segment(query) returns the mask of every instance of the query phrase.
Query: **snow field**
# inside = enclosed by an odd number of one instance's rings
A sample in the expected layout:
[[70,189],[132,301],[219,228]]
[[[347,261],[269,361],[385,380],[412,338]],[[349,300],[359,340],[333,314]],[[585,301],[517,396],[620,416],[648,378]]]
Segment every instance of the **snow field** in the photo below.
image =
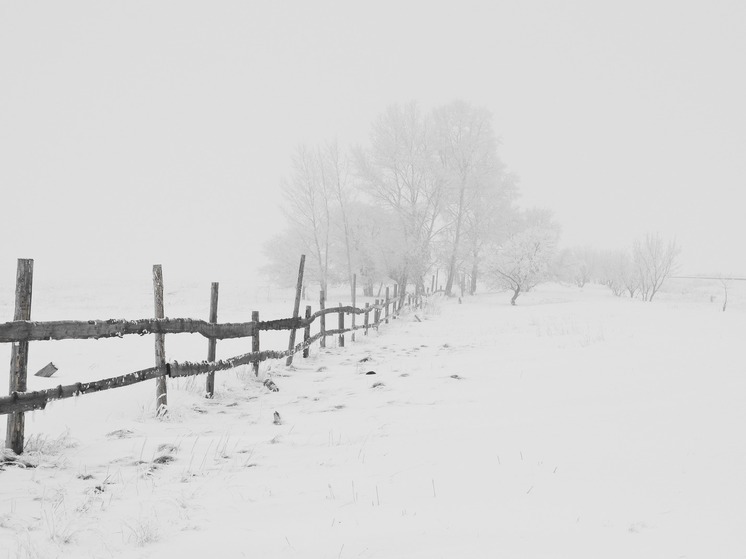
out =
[[[29,460],[40,463],[35,469],[6,468],[0,474],[0,548],[10,557],[200,557],[219,549],[223,557],[742,557],[746,552],[745,520],[746,416],[742,402],[746,387],[741,350],[746,314],[736,299],[726,314],[703,297],[671,292],[652,304],[613,298],[600,288],[574,289],[548,285],[521,296],[518,307],[510,307],[505,293],[444,302],[437,312],[403,317],[344,348],[312,349],[312,356],[289,369],[279,362],[264,363],[261,374],[272,376],[281,392],[268,393],[246,368],[218,375],[215,400],[202,398],[203,376],[172,383],[169,394],[171,413],[166,422],[152,419],[152,383],[50,404],[45,411],[28,414]],[[92,378],[99,378],[114,351],[121,368],[152,357],[152,338],[72,343],[68,353],[89,351]],[[167,354],[179,359],[204,358],[206,340],[188,335],[167,337]],[[217,357],[234,353],[220,341]]]

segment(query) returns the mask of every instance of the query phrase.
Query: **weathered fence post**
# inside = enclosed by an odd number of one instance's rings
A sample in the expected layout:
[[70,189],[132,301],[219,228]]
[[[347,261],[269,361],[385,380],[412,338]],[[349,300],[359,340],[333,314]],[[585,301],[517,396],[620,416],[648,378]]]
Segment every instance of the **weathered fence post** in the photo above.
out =
[[[16,283],[14,320],[30,320],[33,279],[33,259],[18,259]],[[9,390],[11,394],[15,392],[25,392],[27,388],[27,376],[29,341],[20,341],[12,344],[11,353]],[[25,417],[23,412],[14,412],[8,415],[6,437],[6,447],[18,454],[23,453]]]
[[310,338],[310,331],[311,329],[310,324],[310,319],[312,312],[311,306],[309,304],[305,309],[305,319],[309,321],[309,323],[305,326],[304,331],[304,342],[303,357],[308,359],[309,355],[309,350],[308,341]]
[[[352,285],[352,307],[356,309],[356,274],[353,274]],[[351,339],[354,343],[355,339],[355,334],[356,314],[357,313],[353,312],[351,318],[351,326],[352,330],[351,335]]]
[[339,347],[344,347],[344,313],[342,310],[343,305],[339,302],[338,321],[338,328],[343,331],[339,333]]
[[369,325],[369,315],[370,303],[366,301],[365,305],[364,322],[364,335],[366,336],[368,335]]
[[[213,323],[217,323],[218,295],[219,285],[216,281],[211,284],[211,292],[209,318],[209,322]],[[206,398],[213,398],[214,394],[215,378],[215,372],[211,372],[207,374],[206,383]],[[208,341],[208,350],[207,361],[214,362],[216,358],[216,352],[217,338],[210,338]]]
[[326,340],[325,315],[323,312],[325,309],[325,293],[323,289],[320,292],[320,310],[322,313],[320,316],[320,335],[321,333],[320,342],[320,347],[325,349],[326,345]]
[[[155,316],[156,319],[165,317],[164,306],[164,291],[162,269],[161,265],[153,265],[154,306]],[[167,412],[167,381],[165,376],[161,376],[156,379],[156,416],[164,416]],[[155,366],[161,367],[166,365],[165,348],[165,335],[156,333],[155,336]]]
[[[252,339],[252,353],[258,353],[260,350],[260,331],[258,326],[259,320],[259,311],[252,311],[251,320],[254,324],[254,329]],[[257,378],[259,374],[259,362],[258,360],[252,363],[252,368],[254,373]]]
[[389,296],[389,287],[387,286],[385,290],[385,323],[388,324],[389,322],[389,305],[390,301]]
[[[302,293],[303,277],[305,259],[305,255],[301,255],[296,289],[296,293],[293,312],[293,319],[297,319],[299,315],[300,301]],[[293,327],[290,331],[290,335],[288,347],[288,351],[292,351],[295,345],[296,330]],[[291,352],[286,359],[286,366],[291,366],[293,359],[293,355]]]
[[380,299],[375,299],[375,304],[376,308],[374,310],[374,326],[376,329],[376,331],[378,331],[380,316],[380,310],[378,307],[380,303]]
[[398,283],[395,283],[394,286],[393,290],[392,311],[392,317],[395,319],[398,313]]

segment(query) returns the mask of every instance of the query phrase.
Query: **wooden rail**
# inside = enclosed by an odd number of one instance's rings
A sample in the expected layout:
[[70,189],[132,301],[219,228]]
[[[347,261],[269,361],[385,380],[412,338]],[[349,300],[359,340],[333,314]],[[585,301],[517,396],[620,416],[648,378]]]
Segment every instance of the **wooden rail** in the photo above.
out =
[[[340,336],[339,346],[344,346],[344,333],[363,329],[365,333],[399,314],[401,307],[396,300],[388,297],[388,287],[386,298],[361,308],[350,305],[325,308],[325,297],[322,291],[319,310],[311,314],[311,306],[306,307],[305,317],[298,316],[294,308],[294,317],[260,322],[257,311],[252,312],[252,321],[241,323],[216,323],[218,283],[212,283],[210,321],[188,318],[150,318],[134,320],[40,321],[22,320],[31,313],[17,313],[14,321],[0,324],[0,343],[14,343],[14,348],[28,345],[29,341],[76,339],[94,339],[153,334],[157,337],[167,334],[198,333],[210,341],[207,361],[199,362],[157,361],[153,367],[96,381],[63,385],[50,389],[26,392],[25,380],[11,385],[10,394],[0,398],[0,415],[10,414],[14,421],[28,411],[44,409],[48,402],[126,386],[154,379],[165,386],[165,379],[208,374],[206,395],[210,397],[214,393],[214,372],[251,364],[254,371],[258,373],[258,364],[264,360],[288,358],[299,352],[308,357],[308,347],[320,340],[323,348],[327,337]],[[259,350],[259,332],[303,329],[303,341],[297,344],[293,342],[285,351]],[[252,352],[215,361],[215,341],[223,339],[252,337]],[[339,329],[325,329],[325,316],[336,313],[339,317]],[[353,319],[349,328],[344,326],[344,315],[354,315],[364,314],[363,325],[357,325]],[[22,424],[13,428],[21,434],[14,438],[12,448],[19,454],[22,450]],[[416,308],[424,304],[424,297],[407,298],[407,307]],[[317,319],[321,322],[320,331],[311,337],[310,328]],[[30,286],[28,296],[30,308]]]
[[[43,409],[48,401],[63,399],[125,386],[162,377],[176,378],[216,372],[248,364],[255,364],[270,359],[281,359],[302,351],[325,336],[343,335],[344,333],[366,328],[366,324],[353,327],[329,330],[317,333],[290,349],[282,351],[268,350],[244,354],[221,360],[197,362],[170,362],[162,366],[158,366],[97,381],[67,385],[44,390],[28,392],[13,392],[8,396],[0,398],[0,415]],[[382,305],[367,307],[371,310],[384,307]],[[300,321],[310,325],[313,321]],[[374,322],[372,326],[377,327],[379,322]],[[336,314],[340,309],[333,309]]]
[[51,321],[43,322],[18,320],[0,324],[0,343],[74,339],[99,339],[132,335],[197,333],[209,339],[224,339],[252,337],[255,330],[286,330],[302,328],[312,324],[320,316],[339,312],[361,314],[366,313],[365,309],[360,309],[350,306],[345,306],[317,311],[308,318],[286,318],[262,322],[228,323],[219,324],[197,319],[185,318],[176,318],[124,320]]

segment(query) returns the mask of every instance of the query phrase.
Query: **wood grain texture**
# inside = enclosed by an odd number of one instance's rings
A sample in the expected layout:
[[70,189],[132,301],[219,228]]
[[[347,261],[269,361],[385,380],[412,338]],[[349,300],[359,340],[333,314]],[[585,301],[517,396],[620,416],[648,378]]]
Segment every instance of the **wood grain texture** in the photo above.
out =
[[[33,283],[33,267],[34,261],[30,259],[19,259],[17,263],[14,320],[30,320]],[[12,345],[9,380],[9,392],[25,392],[27,388],[27,376],[29,345],[29,341],[20,341]],[[24,432],[25,420],[22,410],[8,416],[6,432],[6,447],[12,450],[17,454],[21,454],[24,446]]]
[[[209,320],[210,323],[217,323],[219,284],[214,281],[211,285]],[[214,387],[215,383],[214,372],[209,372],[206,379],[205,394],[207,398],[213,398],[214,394]],[[207,360],[211,362],[215,361],[216,357],[216,352],[217,340],[211,337],[208,341],[208,349]]]

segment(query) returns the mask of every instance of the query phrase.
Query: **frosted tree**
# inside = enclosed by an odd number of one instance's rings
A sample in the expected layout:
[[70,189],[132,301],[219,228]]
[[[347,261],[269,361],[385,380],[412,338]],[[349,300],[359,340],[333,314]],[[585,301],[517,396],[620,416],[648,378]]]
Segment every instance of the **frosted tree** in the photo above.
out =
[[535,214],[527,215],[524,228],[510,236],[495,253],[490,264],[490,270],[493,282],[498,287],[512,291],[511,305],[515,305],[520,294],[530,290],[547,278],[550,264],[555,253],[559,235],[559,227],[550,220],[547,213]]
[[[397,278],[404,267],[406,257],[403,246],[400,241],[403,235],[399,221],[392,213],[359,200],[353,200],[346,203],[345,210],[348,229],[349,252],[353,270],[358,276],[358,284],[362,286],[365,296],[374,296],[375,284],[385,282],[387,278]],[[333,260],[343,261],[346,257],[347,244],[336,242]],[[341,218],[334,221],[341,222]]]
[[490,246],[496,246],[506,240],[510,232],[517,230],[516,223],[519,219],[517,211],[513,205],[516,195],[516,178],[508,174],[502,174],[497,180],[484,183],[474,190],[472,203],[467,207],[464,218],[464,264],[469,272],[469,294],[475,294],[477,287],[477,282],[480,274],[483,259]]
[[[496,193],[496,187],[503,184],[504,166],[497,154],[497,140],[492,124],[492,116],[486,109],[477,107],[463,101],[455,101],[433,111],[438,157],[442,167],[445,228],[447,251],[446,261],[447,277],[445,291],[447,295],[451,294],[459,263],[465,259],[470,250],[465,241],[465,229],[470,225],[472,236],[479,230],[478,224],[473,222],[481,220],[485,193]],[[472,249],[476,239],[472,238]]]
[[628,251],[624,250],[606,250],[598,254],[598,277],[599,281],[611,289],[612,293],[616,296],[621,296],[626,293],[630,298],[634,298],[639,289],[639,279]]
[[396,242],[405,252],[405,260],[395,279],[399,285],[401,296],[404,297],[407,282],[412,281],[421,289],[423,276],[431,263],[432,244],[437,231],[437,222],[442,208],[443,181],[435,150],[432,119],[422,113],[415,103],[404,105],[392,105],[373,124],[369,149],[356,151],[356,166],[362,188],[379,208],[389,212],[396,218],[400,237]]
[[600,271],[600,257],[597,250],[589,246],[583,246],[565,249],[558,254],[558,260],[556,263],[556,274],[560,280],[569,282],[574,284],[581,288],[591,281],[598,279]]
[[[326,292],[330,277],[330,253],[332,241],[331,223],[332,207],[332,196],[330,180],[326,175],[324,157],[320,150],[301,145],[296,150],[292,158],[292,172],[290,178],[281,183],[284,203],[282,207],[288,221],[289,231],[283,233],[268,245],[277,244],[285,237],[284,244],[297,246],[308,256],[307,263],[310,272],[318,281],[321,289]],[[290,257],[297,260],[298,254],[289,255],[275,251],[266,253],[270,260],[281,262]],[[274,269],[282,269],[284,266],[278,264]],[[292,243],[288,242],[288,238],[295,239]]]
[[[337,224],[345,254],[348,284],[352,291],[353,285],[353,243],[350,219],[350,206],[353,202],[353,191],[350,181],[349,160],[341,153],[337,142],[329,143],[319,150],[319,156],[321,179],[325,186],[324,193],[333,197],[336,206],[335,217],[339,218],[334,220]],[[351,293],[351,301],[355,295]]]
[[644,239],[635,241],[633,249],[633,261],[639,283],[639,290],[643,301],[652,301],[665,281],[675,269],[676,259],[680,252],[675,240],[665,241],[660,234],[647,234]]

